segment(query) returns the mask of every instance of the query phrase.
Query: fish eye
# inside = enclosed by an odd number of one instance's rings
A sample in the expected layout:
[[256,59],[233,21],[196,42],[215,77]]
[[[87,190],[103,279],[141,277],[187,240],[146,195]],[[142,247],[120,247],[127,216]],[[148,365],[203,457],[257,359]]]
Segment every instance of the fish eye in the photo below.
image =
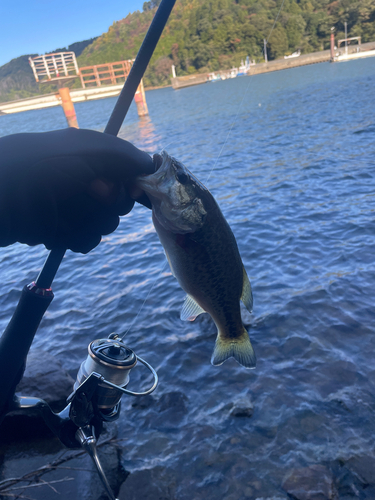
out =
[[185,172],[181,171],[177,171],[175,177],[176,175],[176,179],[182,184],[186,184],[186,183],[188,180],[188,176]]

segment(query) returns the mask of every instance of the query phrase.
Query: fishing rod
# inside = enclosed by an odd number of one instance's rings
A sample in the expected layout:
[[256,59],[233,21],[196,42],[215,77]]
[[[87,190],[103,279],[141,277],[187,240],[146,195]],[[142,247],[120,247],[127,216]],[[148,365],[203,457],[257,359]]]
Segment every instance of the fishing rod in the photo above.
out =
[[[110,135],[117,136],[123,122],[126,116],[141,80],[145,72],[161,35],[163,31],[176,0],[162,0],[140,48],[110,117],[106,126],[104,132]],[[65,254],[65,250],[61,249],[52,249],[36,282],[37,285],[44,288],[50,288],[59,266]]]
[[[103,422],[115,420],[119,416],[122,394],[141,396],[149,394],[157,387],[158,378],[154,369],[125,345],[117,335],[111,334],[108,338],[95,340],[88,347],[89,354],[79,370],[73,393],[68,397],[66,409],[56,415],[45,401],[37,398],[19,397],[14,396],[16,387],[22,378],[26,364],[26,358],[38,327],[44,314],[54,297],[51,287],[54,278],[65,254],[66,248],[56,248],[51,250],[36,281],[24,287],[13,315],[0,340],[0,423],[8,412],[32,407],[39,409],[46,423],[67,447],[75,448],[79,444],[91,457],[108,495],[111,500],[116,500],[100,463],[96,450],[96,441],[100,434]],[[119,131],[168,19],[176,0],[162,0],[148,30],[103,133],[116,136]],[[139,361],[152,373],[154,380],[152,386],[145,392],[136,392],[126,389],[129,379],[129,372]]]

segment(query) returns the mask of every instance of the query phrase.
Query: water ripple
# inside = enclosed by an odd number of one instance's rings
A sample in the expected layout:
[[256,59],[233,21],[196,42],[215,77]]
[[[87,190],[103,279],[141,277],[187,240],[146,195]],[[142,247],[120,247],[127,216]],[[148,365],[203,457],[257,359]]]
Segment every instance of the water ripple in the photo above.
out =
[[[119,427],[120,436],[126,439],[124,466],[142,479],[155,470],[154,481],[161,475],[176,484],[176,499],[190,499],[193,485],[196,499],[286,498],[280,486],[287,469],[374,453],[375,371],[373,367],[375,313],[373,303],[375,277],[374,202],[374,123],[371,102],[375,102],[375,59],[333,65],[324,64],[193,87],[179,91],[168,89],[147,92],[150,119],[138,120],[134,105],[119,135],[151,153],[164,147],[188,166],[213,191],[236,236],[243,260],[254,287],[254,314],[241,311],[259,360],[256,371],[245,371],[232,360],[215,369],[209,362],[216,335],[215,326],[206,314],[191,323],[182,323],[178,316],[185,296],[170,273],[147,210],[139,206],[123,219],[117,231],[86,257],[67,252],[53,286],[56,296],[39,328],[34,345],[55,352],[68,370],[75,370],[86,354],[87,342],[112,332],[127,333],[127,343],[159,369],[160,387],[145,405],[126,399]],[[4,328],[17,301],[21,287],[35,278],[48,252],[42,249],[17,245],[0,250],[3,278],[0,288],[0,323]],[[60,108],[0,117],[0,134],[65,127]],[[76,104],[80,126],[103,130],[116,99]],[[251,400],[254,410],[252,418],[235,418],[229,413],[240,397]],[[132,385],[144,380],[134,372]]]

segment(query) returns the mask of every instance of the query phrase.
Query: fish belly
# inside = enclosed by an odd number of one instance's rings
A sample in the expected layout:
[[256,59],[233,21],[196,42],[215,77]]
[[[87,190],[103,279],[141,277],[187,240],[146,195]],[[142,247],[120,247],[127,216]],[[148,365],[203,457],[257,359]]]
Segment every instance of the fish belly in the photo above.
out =
[[155,227],[168,259],[172,272],[185,292],[196,301],[202,309],[210,314],[218,329],[218,335],[213,356],[211,362],[216,365],[221,364],[228,358],[232,356],[243,365],[250,368],[255,367],[255,356],[247,332],[243,326],[240,311],[240,302],[243,286],[243,266],[234,237],[226,221],[219,228],[217,218],[214,224],[209,224],[195,233],[180,234],[169,232],[153,217]]

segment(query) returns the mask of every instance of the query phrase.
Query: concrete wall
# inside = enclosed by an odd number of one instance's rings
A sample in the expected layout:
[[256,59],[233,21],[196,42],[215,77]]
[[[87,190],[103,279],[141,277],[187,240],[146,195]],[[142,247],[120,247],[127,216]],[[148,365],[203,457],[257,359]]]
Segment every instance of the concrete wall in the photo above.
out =
[[207,82],[207,73],[202,74],[188,75],[187,76],[172,78],[171,80],[173,89],[177,89],[182,88],[198,84],[205,83]]
[[[0,114],[7,114],[20,112],[35,109],[39,109],[61,105],[61,100],[58,94],[53,93],[41,96],[33,97],[5,103],[0,103]],[[98,99],[107,97],[116,96],[120,93],[123,87],[123,83],[118,85],[106,86],[82,89],[78,90],[71,90],[70,93],[73,103],[88,100]]]
[[[281,70],[300,66],[330,61],[330,50],[326,50],[288,59],[280,59],[271,61],[267,63],[256,64],[255,66],[251,66],[250,70],[248,74],[250,75],[263,73]],[[375,41],[360,45],[362,51],[375,49]],[[355,53],[357,50],[358,44],[348,46],[348,53]],[[340,47],[340,50],[334,51],[344,53],[344,47]]]

